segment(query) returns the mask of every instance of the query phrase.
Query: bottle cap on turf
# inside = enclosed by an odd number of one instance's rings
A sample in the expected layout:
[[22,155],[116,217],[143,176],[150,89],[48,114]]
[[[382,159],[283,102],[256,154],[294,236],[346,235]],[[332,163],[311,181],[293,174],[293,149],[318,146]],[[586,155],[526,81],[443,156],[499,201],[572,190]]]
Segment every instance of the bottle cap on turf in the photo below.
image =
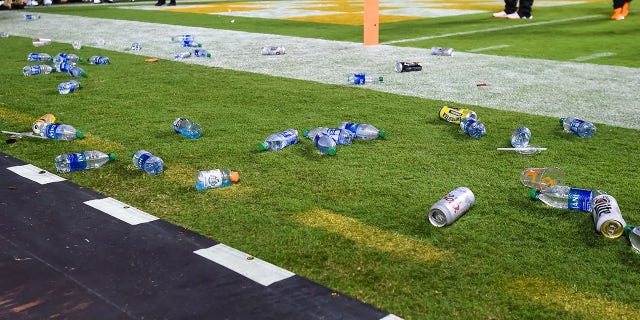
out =
[[109,153],[109,158],[111,161],[115,160],[116,156],[116,154],[114,153]]
[[538,191],[535,189],[531,189],[530,192],[530,197],[534,199],[537,199],[539,194],[538,195]]
[[230,178],[231,182],[236,183],[239,181],[239,173],[236,171],[231,171]]
[[386,131],[383,130],[379,130],[379,137],[384,138],[386,137]]
[[76,137],[79,138],[84,138],[84,133],[81,131],[77,131],[76,133]]

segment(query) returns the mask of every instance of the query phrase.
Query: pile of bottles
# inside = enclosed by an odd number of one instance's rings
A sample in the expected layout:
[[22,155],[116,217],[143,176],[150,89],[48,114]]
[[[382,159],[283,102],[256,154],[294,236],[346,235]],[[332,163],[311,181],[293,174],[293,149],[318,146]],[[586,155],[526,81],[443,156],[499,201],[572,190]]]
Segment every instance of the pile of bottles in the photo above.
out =
[[212,54],[208,50],[202,49],[202,44],[196,41],[193,35],[186,34],[182,34],[171,37],[171,42],[178,43],[181,48],[196,48],[198,49],[188,50],[189,49],[182,50],[174,54],[174,60],[181,60],[186,59],[192,57],[211,58]]

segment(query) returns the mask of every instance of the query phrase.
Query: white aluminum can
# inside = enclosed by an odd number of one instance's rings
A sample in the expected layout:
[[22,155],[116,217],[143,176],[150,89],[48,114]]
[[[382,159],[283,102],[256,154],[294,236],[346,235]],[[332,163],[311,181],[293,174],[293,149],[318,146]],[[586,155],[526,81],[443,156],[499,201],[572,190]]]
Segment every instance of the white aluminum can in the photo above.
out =
[[459,187],[446,195],[429,209],[429,220],[435,227],[443,227],[451,224],[467,212],[468,210],[475,202],[475,197],[472,191],[466,187]]
[[596,231],[608,238],[616,238],[622,235],[626,224],[622,216],[617,202],[615,198],[607,194],[603,194],[595,197],[592,201],[592,213]]

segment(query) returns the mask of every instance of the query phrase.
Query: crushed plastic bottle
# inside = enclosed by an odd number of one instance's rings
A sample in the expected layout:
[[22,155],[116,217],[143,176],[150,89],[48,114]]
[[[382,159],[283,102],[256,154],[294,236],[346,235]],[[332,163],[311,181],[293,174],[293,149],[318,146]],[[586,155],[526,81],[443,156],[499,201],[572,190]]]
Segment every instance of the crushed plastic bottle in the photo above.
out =
[[164,163],[162,159],[145,150],[140,150],[132,153],[132,161],[134,166],[139,169],[144,171],[149,174],[154,175],[158,175],[163,171],[164,167]]
[[202,49],[196,49],[193,51],[193,55],[194,57],[211,58],[211,53],[206,50]]
[[469,118],[463,118],[460,122],[460,126],[462,130],[470,136],[474,138],[478,139],[486,134],[486,130],[483,124],[479,121],[475,119]]
[[318,127],[309,131],[305,129],[302,133],[303,136],[309,139],[314,140],[317,134],[324,133],[328,135],[333,138],[336,143],[342,145],[351,145],[354,134],[350,131],[346,129],[342,129],[322,127]]
[[281,55],[286,53],[285,48],[286,47],[280,46],[264,46],[261,50],[261,54],[264,55]]
[[337,150],[336,141],[328,135],[320,131],[314,138],[313,140],[316,147],[322,154],[329,155],[335,155]]
[[59,63],[66,62],[70,62],[77,63],[82,61],[82,58],[75,54],[71,53],[59,53],[53,58],[53,62],[57,64]]
[[82,42],[78,40],[74,40],[72,43],[72,47],[76,50],[80,50],[82,47]]
[[348,75],[347,79],[347,83],[351,85],[361,85],[370,84],[383,83],[384,81],[384,77],[382,76],[375,76],[370,74],[360,73],[352,73]]
[[23,75],[26,76],[30,76],[44,74],[49,74],[53,71],[55,71],[55,67],[52,67],[48,65],[35,65],[33,66],[25,66],[23,69]]
[[52,66],[55,66],[55,71],[59,72],[68,73],[71,67],[75,66],[76,65],[74,62],[68,61],[70,62],[64,62],[56,63]]
[[294,129],[288,129],[281,132],[270,135],[266,138],[264,142],[260,144],[259,149],[263,151],[267,150],[276,151],[280,150],[290,145],[298,143],[299,140],[298,131]]
[[386,138],[386,131],[377,129],[377,128],[370,124],[364,124],[349,122],[343,122],[337,127],[340,129],[345,129],[352,132],[354,138],[364,140],[371,140],[379,138]]
[[182,34],[184,35],[178,35],[171,37],[171,41],[174,42],[182,42],[180,43],[187,41],[195,41],[195,37],[191,35],[187,34]]
[[33,123],[32,127],[32,131],[37,134],[41,133],[40,132],[40,127],[44,125],[49,124],[55,123],[57,119],[56,118],[53,114],[45,114],[39,118]]
[[41,17],[40,15],[28,14],[24,14],[24,19],[27,21],[31,21],[40,19]]
[[87,76],[85,72],[82,68],[77,66],[78,65],[73,65],[68,68],[68,74],[76,78],[86,77]]
[[90,56],[87,61],[89,64],[100,65],[105,65],[110,64],[110,60],[108,57],[104,56]]
[[9,33],[5,32],[0,32],[0,38],[7,38],[9,37]]
[[107,154],[96,150],[87,151],[60,155],[55,158],[55,165],[58,172],[65,173],[73,171],[93,169],[100,167],[116,158],[116,153],[111,153]]
[[229,169],[214,169],[216,170],[199,171],[197,175],[197,179],[195,184],[196,190],[201,190],[219,188],[230,186],[234,183],[237,183],[239,180],[239,175],[237,171],[233,171]]
[[629,240],[632,247],[636,252],[640,253],[640,226],[625,225],[624,230],[624,234]]
[[453,48],[450,48],[440,47],[435,46],[431,48],[431,53],[432,55],[443,56],[454,56],[455,53]]
[[141,49],[141,44],[139,42],[135,42],[131,44],[130,49],[132,51],[140,51]]
[[79,82],[75,80],[69,80],[71,81],[66,81],[59,84],[58,86],[58,90],[59,94],[68,94],[77,91],[80,87],[80,82]]
[[174,60],[182,60],[188,58],[190,58],[192,54],[190,51],[181,51],[183,52],[179,52],[174,55]]
[[553,167],[548,167],[544,168],[525,168],[520,176],[520,180],[523,185],[532,189],[541,190],[551,186],[558,185],[564,185],[565,179],[564,173],[561,168]]
[[592,123],[575,117],[569,116],[570,117],[560,118],[560,122],[562,125],[564,130],[572,133],[582,138],[592,138],[596,131],[596,127]]
[[528,146],[531,138],[531,134],[530,130],[526,127],[524,126],[520,126],[512,133],[511,140],[511,145],[515,148],[523,148]]
[[27,56],[27,61],[34,62],[39,62],[48,61],[52,60],[52,58],[49,54],[45,53],[29,53]]
[[185,118],[177,118],[173,123],[173,129],[174,131],[183,135],[191,139],[199,138],[202,134],[202,130],[201,125],[197,123]]
[[47,124],[43,126],[40,126],[40,136],[45,137],[50,139],[63,140],[73,140],[77,138],[84,138],[83,132],[76,130],[73,126],[62,124],[57,124],[53,123],[51,124]]
[[593,190],[574,188],[562,185],[554,185],[541,190],[531,189],[530,194],[531,198],[539,200],[551,207],[565,209],[591,212],[592,206],[592,201],[596,196],[606,194],[604,191],[598,190]]
[[199,48],[202,47],[202,44],[194,41],[183,41],[181,44],[182,47],[195,47]]

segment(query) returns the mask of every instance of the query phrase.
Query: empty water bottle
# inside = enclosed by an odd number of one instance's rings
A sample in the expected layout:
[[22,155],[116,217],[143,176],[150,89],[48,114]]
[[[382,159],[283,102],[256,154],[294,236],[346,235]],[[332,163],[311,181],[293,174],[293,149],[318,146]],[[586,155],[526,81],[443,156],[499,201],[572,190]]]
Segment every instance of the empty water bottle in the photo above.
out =
[[320,152],[327,155],[335,155],[337,146],[336,145],[336,141],[328,135],[322,132],[321,132],[316,135],[315,136],[313,140],[315,145]]
[[259,148],[263,151],[267,150],[276,151],[280,150],[299,141],[298,131],[294,129],[288,129],[281,132],[270,135],[266,138],[264,142],[260,144]]
[[564,185],[565,182],[564,173],[560,168],[554,167],[549,167],[545,168],[525,168],[520,176],[520,180],[523,185],[530,188],[534,189],[541,190],[554,185]]
[[348,145],[352,144],[353,134],[352,132],[346,129],[341,129],[322,127],[318,127],[309,131],[305,130],[302,133],[303,136],[312,140],[314,140],[317,134],[324,133],[328,135],[335,140],[337,144],[344,145]]
[[360,73],[352,73],[348,75],[347,79],[347,83],[353,85],[361,85],[370,84],[381,83],[385,80],[383,76],[375,76],[370,74]]
[[48,61],[52,60],[52,58],[49,54],[45,53],[29,53],[27,56],[27,61],[36,62]]
[[531,137],[531,133],[529,129],[525,126],[521,126],[516,129],[512,134],[511,139],[511,145],[515,148],[524,148],[524,147],[528,146]]
[[58,172],[65,173],[73,171],[92,169],[100,167],[110,161],[114,160],[116,156],[114,152],[108,154],[95,150],[76,153],[73,153],[60,155],[55,158],[55,165]]
[[160,174],[164,168],[164,163],[162,159],[156,156],[145,150],[140,150],[133,153],[132,158],[133,165],[149,174],[154,175]]
[[213,55],[206,50],[202,49],[196,49],[193,51],[193,55],[196,57],[204,57],[209,58]]
[[183,41],[181,44],[182,47],[202,47],[202,44],[194,41]]
[[137,42],[135,42],[131,44],[130,49],[132,51],[140,51],[141,49],[141,44]]
[[75,54],[71,53],[58,53],[55,57],[54,55],[53,61],[54,63],[71,62],[77,63],[82,61],[82,58]]
[[58,85],[58,90],[59,94],[68,94],[74,92],[80,88],[80,82],[79,82],[75,80],[71,80],[69,81],[63,82]]
[[177,118],[173,123],[173,127],[174,131],[183,135],[191,139],[199,138],[202,134],[202,129],[200,125],[185,118]]
[[23,69],[23,74],[24,76],[28,76],[44,74],[50,74],[51,72],[55,70],[55,68],[48,65],[36,65],[32,66],[25,66]]
[[640,253],[640,226],[625,225],[624,229],[624,233],[627,238],[628,236],[628,238],[633,249],[639,253]]
[[577,135],[582,138],[592,138],[596,131],[596,127],[592,123],[575,117],[570,116],[565,118],[560,118],[560,122],[562,125],[564,130],[572,133]]
[[174,55],[174,60],[180,60],[191,57],[191,55],[192,55],[190,51],[181,51],[183,52],[179,52]]
[[104,56],[92,56],[87,60],[89,64],[99,65],[103,65],[110,64],[110,60],[108,57]]
[[558,185],[554,185],[541,190],[531,189],[530,191],[530,195],[533,199],[537,199],[551,207],[558,208],[591,212],[592,206],[592,201],[597,195],[607,194],[603,191],[599,190],[593,190],[574,188],[568,186]]
[[475,119],[471,118],[462,118],[460,124],[461,129],[470,136],[474,138],[478,139],[486,134],[486,130],[483,124],[479,121]]
[[454,49],[452,48],[447,48],[434,46],[434,47],[431,48],[431,53],[432,55],[445,56],[454,56]]
[[70,68],[76,65],[74,62],[69,61],[67,62],[62,62],[54,63],[55,69],[55,71],[60,72],[68,73],[70,69]]
[[174,42],[178,42],[193,41],[195,40],[194,36],[188,34],[184,34],[182,35],[178,35],[171,37],[171,41]]
[[64,140],[73,140],[77,138],[84,138],[84,134],[80,131],[76,130],[73,126],[62,124],[58,124],[53,123],[47,124],[39,127],[40,133],[39,131],[40,136],[51,139]]
[[196,189],[199,190],[218,188],[230,186],[234,183],[237,183],[239,180],[239,176],[238,172],[227,169],[214,169],[216,170],[199,171],[197,175],[197,179],[195,185]]
[[40,132],[40,127],[47,124],[54,123],[56,122],[56,117],[52,114],[45,114],[39,118],[33,123],[32,128],[33,132],[37,134],[41,133]]
[[262,55],[280,55],[285,54],[285,47],[279,46],[264,46],[261,51]]
[[5,32],[0,32],[0,38],[7,38],[9,37],[9,33]]
[[86,74],[84,70],[76,65],[71,65],[73,66],[69,66],[67,73],[70,75],[77,78],[86,77]]
[[371,140],[375,139],[379,137],[384,138],[386,137],[386,133],[384,130],[380,130],[370,124],[363,124],[348,122],[343,122],[337,127],[340,129],[345,129],[352,132],[355,138],[365,140]]
[[36,20],[40,19],[41,16],[39,15],[29,14],[25,14],[24,16],[25,20],[30,21]]

